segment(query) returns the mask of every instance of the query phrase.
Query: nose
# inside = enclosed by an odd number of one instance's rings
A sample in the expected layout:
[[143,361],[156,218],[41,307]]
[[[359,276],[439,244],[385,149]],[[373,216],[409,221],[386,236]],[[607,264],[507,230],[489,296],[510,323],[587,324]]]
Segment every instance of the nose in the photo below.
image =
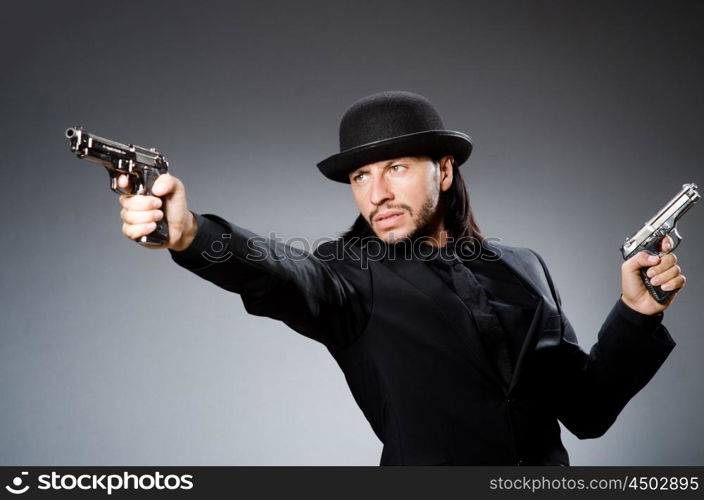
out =
[[370,200],[372,204],[378,206],[389,200],[393,200],[393,195],[389,188],[388,182],[383,175],[379,175],[372,179],[372,184],[370,192]]

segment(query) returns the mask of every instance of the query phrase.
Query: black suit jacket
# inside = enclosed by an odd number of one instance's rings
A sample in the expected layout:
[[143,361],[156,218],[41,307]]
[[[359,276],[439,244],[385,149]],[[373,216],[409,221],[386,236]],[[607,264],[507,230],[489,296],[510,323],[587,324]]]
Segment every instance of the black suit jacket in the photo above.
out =
[[[580,349],[574,331],[562,311],[560,299],[542,259],[532,250],[495,245],[500,258],[537,298],[530,325],[515,325],[525,336],[510,383],[503,383],[486,356],[463,302],[421,259],[379,258],[378,252],[339,241],[325,243],[310,254],[258,236],[213,215],[197,216],[199,227],[194,243],[184,252],[170,252],[177,263],[222,288],[240,294],[247,312],[280,320],[298,332],[324,344],[342,369],[355,400],[383,444],[381,465],[463,464],[468,465],[569,465],[568,455],[562,444],[558,419],[579,438],[595,438],[607,431],[627,402],[650,380],[676,344],[660,321],[662,315],[644,316],[618,301],[607,317],[589,354]],[[225,244],[223,248],[212,246],[216,240]]]

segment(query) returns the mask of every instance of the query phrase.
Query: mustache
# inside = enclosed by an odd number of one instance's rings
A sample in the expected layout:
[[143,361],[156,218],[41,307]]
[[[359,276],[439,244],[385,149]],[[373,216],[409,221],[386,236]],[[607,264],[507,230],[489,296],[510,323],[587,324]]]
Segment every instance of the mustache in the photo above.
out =
[[403,204],[395,204],[391,205],[387,205],[384,207],[379,207],[372,211],[369,216],[368,220],[369,220],[370,224],[374,224],[374,219],[379,212],[383,210],[388,210],[395,209],[406,210],[412,218],[413,214],[413,211],[411,207],[407,205]]

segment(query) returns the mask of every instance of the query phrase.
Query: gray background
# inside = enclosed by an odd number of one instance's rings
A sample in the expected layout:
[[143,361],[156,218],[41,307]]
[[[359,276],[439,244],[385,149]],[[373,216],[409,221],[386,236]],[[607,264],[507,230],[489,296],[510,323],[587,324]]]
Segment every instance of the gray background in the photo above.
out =
[[[0,282],[0,465],[98,465],[377,464],[382,448],[348,391],[343,376],[325,349],[272,320],[247,316],[239,299],[175,266],[165,251],[148,251],[121,236],[117,196],[109,191],[106,171],[72,156],[63,134],[66,127],[80,125],[99,135],[158,149],[168,155],[173,173],[185,182],[192,210],[215,213],[261,234],[313,239],[335,237],[357,214],[348,186],[327,181],[313,165],[337,150],[337,122],[348,105],[361,96],[386,89],[412,90],[430,98],[443,114],[447,127],[470,133],[477,148],[464,170],[480,225],[486,235],[539,251],[548,263],[582,346],[588,349],[619,292],[620,244],[687,182],[702,182],[701,147],[704,130],[704,3],[697,1],[532,1],[374,2],[86,2],[66,0],[60,2],[4,1],[0,23],[0,72],[2,223]],[[688,280],[687,288],[666,313],[665,323],[679,344],[649,385],[635,397],[603,439],[582,441],[563,433],[573,464],[702,465],[704,460],[702,297],[704,272],[701,256],[704,207],[696,207],[679,226],[686,239],[677,253]]]

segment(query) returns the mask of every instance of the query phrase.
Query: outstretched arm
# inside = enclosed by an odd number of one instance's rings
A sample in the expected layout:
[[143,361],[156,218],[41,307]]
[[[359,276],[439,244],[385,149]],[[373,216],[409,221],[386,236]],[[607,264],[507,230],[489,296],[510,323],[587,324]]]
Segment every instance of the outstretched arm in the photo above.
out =
[[[321,342],[331,349],[337,349],[350,344],[364,328],[368,315],[368,309],[357,290],[366,286],[367,274],[353,268],[344,277],[330,263],[318,258],[315,254],[291,247],[273,239],[262,238],[215,215],[199,215],[188,211],[183,183],[176,177],[166,174],[159,177],[152,188],[155,196],[121,195],[123,232],[128,238],[135,239],[152,231],[155,222],[166,215],[169,226],[170,241],[160,248],[168,248],[175,262],[199,276],[226,290],[239,294],[247,311],[252,314],[270,317],[284,322],[299,333]],[[158,195],[164,198],[166,206],[162,207]]]
[[[321,342],[333,350],[348,346],[365,327],[369,311],[357,289],[367,286],[367,275],[360,269],[352,269],[345,277],[324,260],[312,253],[286,245],[274,239],[265,238],[211,214],[195,215],[198,230],[192,244],[182,252],[171,251],[173,260],[186,269],[224,289],[239,294],[247,311],[252,314],[280,320],[301,334]],[[355,283],[349,280],[350,275],[356,279]]]

